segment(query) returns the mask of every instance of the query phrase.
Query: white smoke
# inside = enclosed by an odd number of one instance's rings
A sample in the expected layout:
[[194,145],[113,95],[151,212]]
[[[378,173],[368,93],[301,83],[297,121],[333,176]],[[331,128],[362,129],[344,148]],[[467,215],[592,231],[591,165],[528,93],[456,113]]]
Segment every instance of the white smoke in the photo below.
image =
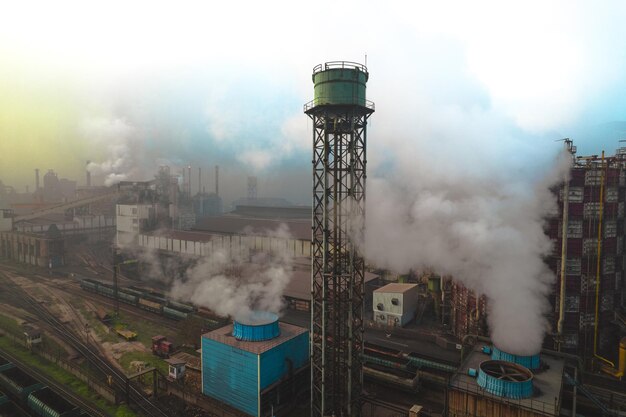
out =
[[122,119],[95,118],[85,120],[82,125],[82,135],[97,146],[103,146],[106,150],[107,155],[105,160],[101,162],[90,162],[86,169],[93,175],[103,175],[105,185],[110,186],[125,180],[134,174],[138,165],[134,157],[136,153],[132,145],[132,142],[135,135],[135,129]]
[[368,183],[367,226],[364,250],[367,258],[379,265],[397,270],[432,268],[442,274],[451,276],[476,292],[487,296],[489,308],[489,324],[492,340],[503,350],[518,354],[535,354],[540,350],[547,325],[545,315],[549,306],[547,299],[554,277],[542,259],[551,252],[551,242],[544,233],[544,219],[556,210],[556,201],[548,187],[560,182],[569,168],[569,159],[561,156],[552,170],[541,180],[533,182],[521,179],[517,181],[498,176],[494,170],[488,175],[474,173],[446,164],[438,164],[420,155],[413,155],[413,164],[402,166],[398,176],[388,179],[371,179]]
[[[256,253],[244,244],[238,250],[226,249],[218,249],[187,271],[184,278],[175,280],[170,293],[173,298],[190,301],[207,308],[219,315],[241,320],[249,317],[253,310],[262,310],[279,314],[284,306],[282,295],[291,278],[293,261],[291,253],[286,250],[277,248],[270,253]],[[268,235],[278,238],[288,238],[287,227],[283,226]]]

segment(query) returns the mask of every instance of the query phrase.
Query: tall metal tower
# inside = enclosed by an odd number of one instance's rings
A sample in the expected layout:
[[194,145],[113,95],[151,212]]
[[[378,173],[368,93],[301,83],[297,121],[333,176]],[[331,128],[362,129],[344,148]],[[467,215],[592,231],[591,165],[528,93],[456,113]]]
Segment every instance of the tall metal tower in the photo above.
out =
[[374,111],[374,104],[366,99],[367,67],[357,63],[337,61],[318,65],[313,69],[314,99],[304,106],[304,111],[313,121],[312,299],[311,314],[311,387],[312,417],[334,416],[339,417],[359,417],[361,412],[363,330],[364,262],[354,243],[362,238],[365,212],[366,146],[366,121]]

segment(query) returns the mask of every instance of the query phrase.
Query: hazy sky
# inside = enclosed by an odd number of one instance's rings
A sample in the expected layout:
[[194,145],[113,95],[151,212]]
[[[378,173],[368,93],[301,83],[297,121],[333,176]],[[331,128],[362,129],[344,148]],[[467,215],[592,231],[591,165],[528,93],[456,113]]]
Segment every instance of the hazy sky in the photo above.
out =
[[0,181],[20,187],[33,183],[33,168],[54,168],[61,176],[78,178],[83,184],[85,160],[104,163],[103,168],[140,178],[151,174],[159,164],[203,166],[210,181],[213,164],[224,166],[224,177],[240,185],[232,196],[245,195],[245,175],[257,175],[265,195],[284,195],[298,202],[310,201],[310,126],[301,106],[312,98],[311,67],[329,60],[365,61],[369,67],[368,98],[377,103],[369,128],[368,158],[372,174],[384,175],[406,142],[445,164],[465,160],[481,169],[482,162],[524,170],[550,162],[559,145],[553,140],[570,136],[583,154],[615,151],[619,139],[626,138],[626,27],[626,3],[620,1],[432,2],[267,1],[261,2],[56,1],[52,2],[15,1],[4,5],[0,19]]

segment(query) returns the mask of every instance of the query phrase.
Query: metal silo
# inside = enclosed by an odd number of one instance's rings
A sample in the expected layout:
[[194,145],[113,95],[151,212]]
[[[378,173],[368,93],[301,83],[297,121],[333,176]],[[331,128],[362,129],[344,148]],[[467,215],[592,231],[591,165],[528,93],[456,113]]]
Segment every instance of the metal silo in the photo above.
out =
[[311,416],[359,416],[361,412],[363,328],[364,262],[352,239],[361,239],[363,231],[365,200],[366,158],[366,129],[368,117],[374,112],[374,104],[366,99],[366,83],[369,77],[366,66],[357,63],[338,61],[318,65],[313,69],[314,99],[304,106],[304,112],[313,120],[313,185],[311,347]]

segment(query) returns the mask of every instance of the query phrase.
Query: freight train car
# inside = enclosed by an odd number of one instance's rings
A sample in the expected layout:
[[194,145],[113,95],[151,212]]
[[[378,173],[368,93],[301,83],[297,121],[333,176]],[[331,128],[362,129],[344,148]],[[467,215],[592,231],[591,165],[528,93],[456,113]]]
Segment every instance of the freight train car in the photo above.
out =
[[[163,315],[171,319],[178,320],[184,320],[192,314],[195,314],[196,309],[193,305],[167,299],[163,294],[151,291],[141,289],[140,287],[131,286],[118,288],[118,298],[121,302],[142,308],[142,309]],[[88,291],[110,298],[114,298],[115,291],[113,285],[90,279],[83,279],[80,284],[82,289]]]
[[163,311],[163,315],[169,318],[175,319],[178,320],[184,320],[188,317],[188,313],[184,312],[165,306],[163,306],[162,311]]
[[160,304],[156,302],[148,300],[144,298],[139,298],[138,301],[138,306],[143,309],[154,312],[158,313],[162,313],[162,308],[164,307]]

